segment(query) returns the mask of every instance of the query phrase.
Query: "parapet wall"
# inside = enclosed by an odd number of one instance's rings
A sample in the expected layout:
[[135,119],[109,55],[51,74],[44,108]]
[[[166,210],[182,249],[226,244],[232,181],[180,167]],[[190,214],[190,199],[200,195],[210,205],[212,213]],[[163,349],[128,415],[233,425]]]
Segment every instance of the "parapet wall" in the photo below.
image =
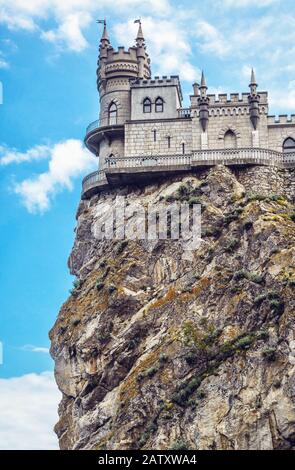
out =
[[267,121],[268,126],[279,125],[295,125],[295,114],[289,115],[285,114],[287,115],[281,115],[277,116],[273,115],[269,115]]

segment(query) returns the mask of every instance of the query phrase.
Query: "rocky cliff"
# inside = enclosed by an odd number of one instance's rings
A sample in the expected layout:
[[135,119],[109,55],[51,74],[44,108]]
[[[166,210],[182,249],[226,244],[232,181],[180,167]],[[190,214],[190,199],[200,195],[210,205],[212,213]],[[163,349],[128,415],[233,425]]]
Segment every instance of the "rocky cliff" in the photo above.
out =
[[[63,449],[295,449],[295,297],[295,240],[294,174],[265,168],[255,168],[236,171],[220,166],[191,175],[180,176],[141,187],[120,188],[81,202],[77,215],[76,239],[69,261],[70,268],[76,279],[72,293],[62,308],[50,335],[52,342],[51,353],[55,361],[56,381],[63,394],[56,431]],[[102,215],[105,201],[114,202],[118,194],[125,195],[128,202],[152,203],[178,201],[200,202],[202,207],[202,244],[194,252],[191,260],[184,259],[182,242],[173,240],[160,240],[156,243],[142,240],[121,241],[99,240],[94,236],[94,226]]]

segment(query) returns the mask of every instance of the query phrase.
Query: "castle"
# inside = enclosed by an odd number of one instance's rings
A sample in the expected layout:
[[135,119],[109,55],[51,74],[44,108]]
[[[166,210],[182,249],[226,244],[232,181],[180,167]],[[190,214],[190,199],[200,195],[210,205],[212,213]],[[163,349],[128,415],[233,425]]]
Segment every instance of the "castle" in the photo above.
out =
[[202,73],[201,84],[194,83],[189,108],[182,108],[182,91],[179,76],[151,77],[150,59],[147,52],[140,20],[136,20],[139,24],[135,45],[127,50],[123,47],[114,50],[110,43],[105,20],[99,48],[99,55],[97,73],[97,84],[100,100],[100,110],[99,119],[88,126],[85,138],[85,145],[99,160],[99,170],[84,178],[82,197],[88,198],[101,190],[117,184],[144,181],[152,177],[157,177],[172,173],[191,171],[198,167],[220,164],[228,165],[267,165],[281,168],[295,167],[295,116],[282,115],[278,118],[268,115],[268,92],[258,92],[255,74],[252,69],[249,93],[239,93],[213,95],[208,93],[204,73]]

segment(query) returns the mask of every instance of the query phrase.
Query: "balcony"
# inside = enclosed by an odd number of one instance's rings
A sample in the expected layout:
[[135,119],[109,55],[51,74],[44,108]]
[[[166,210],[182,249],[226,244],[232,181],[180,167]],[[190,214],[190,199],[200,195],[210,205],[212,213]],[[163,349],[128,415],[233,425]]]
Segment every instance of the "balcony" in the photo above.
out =
[[100,142],[105,138],[110,140],[114,135],[119,136],[124,136],[124,131],[123,116],[118,116],[117,120],[117,124],[111,124],[108,118],[97,120],[94,121],[87,126],[86,131],[84,142],[86,146],[90,151],[96,155],[98,155]]
[[274,166],[280,168],[291,168],[295,167],[295,153],[284,154],[273,150],[256,148],[244,148],[240,149],[230,149],[200,150],[184,155],[168,155],[146,156],[111,158],[107,160],[103,169],[93,173],[84,178],[82,185],[82,198],[87,198],[105,188],[122,184],[146,182],[148,179],[175,174],[191,171],[198,167],[213,166],[219,164],[231,166],[263,165],[268,166]]

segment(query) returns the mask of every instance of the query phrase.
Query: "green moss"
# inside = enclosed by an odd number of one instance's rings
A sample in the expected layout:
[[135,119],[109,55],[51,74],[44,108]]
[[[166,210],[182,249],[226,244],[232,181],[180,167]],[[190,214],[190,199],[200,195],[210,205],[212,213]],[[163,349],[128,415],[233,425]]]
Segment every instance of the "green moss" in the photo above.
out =
[[192,378],[187,382],[181,385],[177,391],[172,395],[172,401],[177,404],[181,406],[185,405],[192,394],[201,384],[202,380],[201,378]]
[[246,270],[242,269],[243,270],[238,270],[238,271],[234,273],[233,278],[233,280],[238,281],[242,279],[246,278],[247,272]]
[[172,445],[171,450],[178,450],[176,451],[183,450],[189,450],[190,448],[186,441],[185,441],[182,439],[177,439]]
[[244,350],[245,349],[249,349],[251,345],[252,345],[255,340],[255,336],[253,335],[249,335],[240,339],[235,343],[235,347],[236,349],[240,349]]
[[234,274],[233,279],[237,281],[239,280],[246,279],[252,282],[259,284],[261,284],[264,280],[263,276],[255,272],[251,272],[244,270],[239,270]]
[[267,294],[265,293],[259,295],[254,298],[254,304],[258,306],[260,306],[267,297]]
[[227,252],[231,252],[236,249],[239,245],[239,240],[235,238],[229,238],[231,239],[227,240],[225,247],[225,251]]
[[268,361],[270,362],[274,362],[276,359],[276,348],[270,347],[266,348],[262,351],[262,353],[263,357]]
[[253,272],[248,272],[246,276],[246,278],[250,281],[255,283],[260,284],[262,283],[264,279],[263,276],[257,273]]

